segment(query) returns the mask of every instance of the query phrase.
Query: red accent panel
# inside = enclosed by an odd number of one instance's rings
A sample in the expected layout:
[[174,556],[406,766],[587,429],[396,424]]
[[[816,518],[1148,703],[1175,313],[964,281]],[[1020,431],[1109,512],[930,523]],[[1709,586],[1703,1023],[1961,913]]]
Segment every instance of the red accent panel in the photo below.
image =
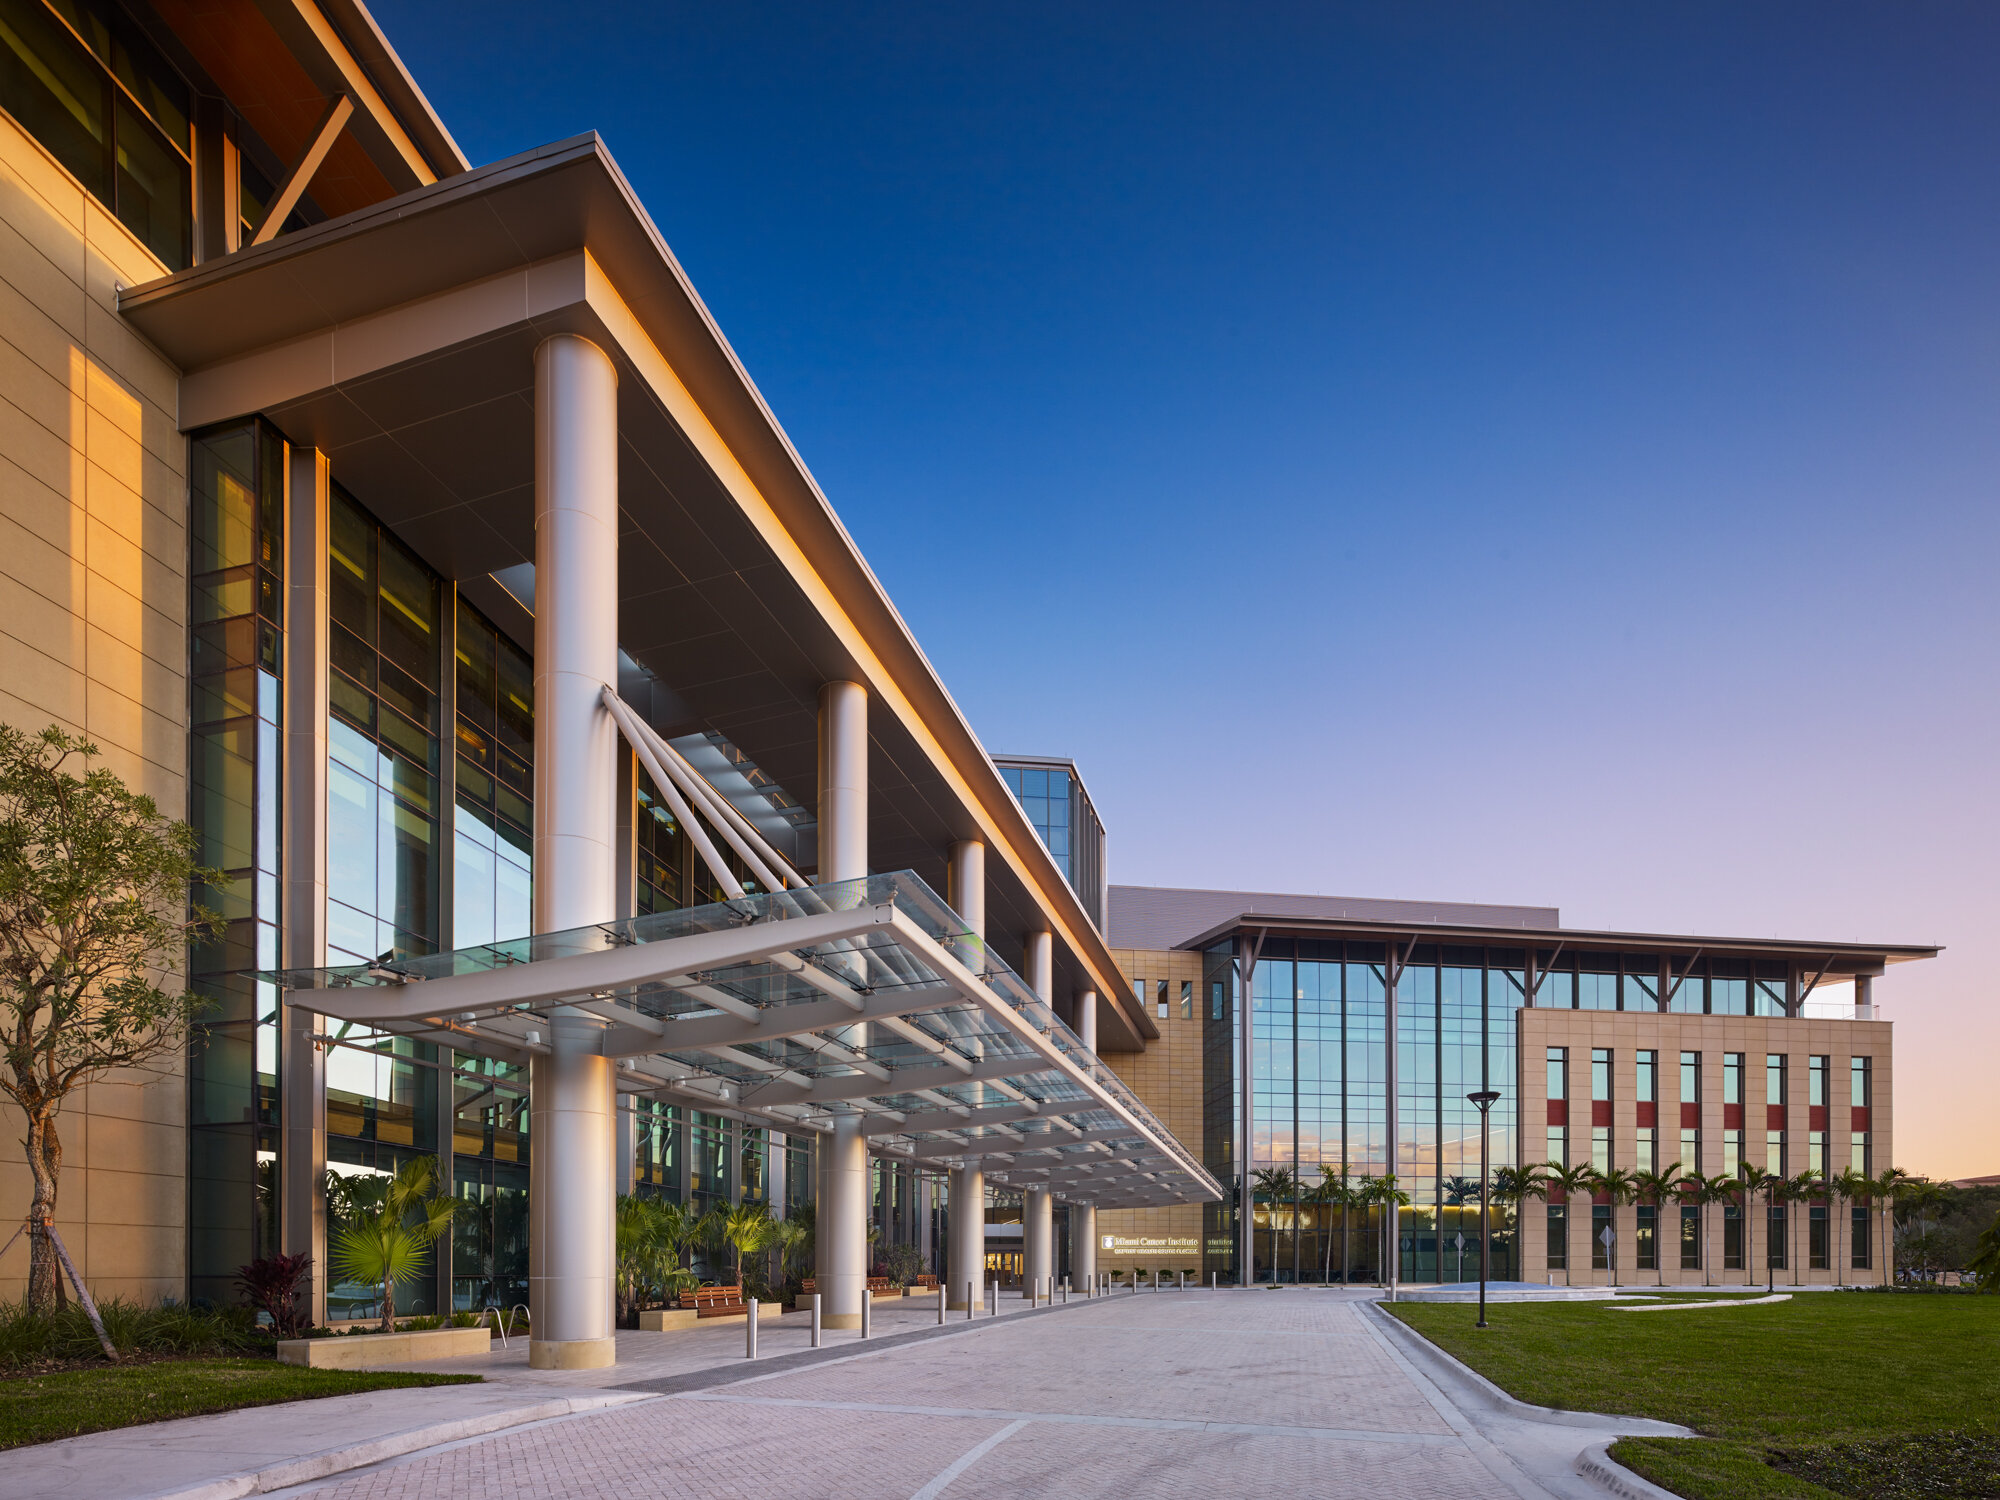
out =
[[1829,1110],[1827,1106],[1809,1106],[1809,1130],[1824,1131],[1830,1128],[1829,1123]]
[[1681,1129],[1699,1129],[1701,1125],[1700,1106],[1698,1102],[1683,1102],[1680,1107],[1680,1115]]
[[1609,1125],[1611,1121],[1611,1101],[1607,1099],[1592,1099],[1590,1103],[1590,1123],[1594,1125]]
[[1783,1105],[1767,1105],[1766,1124],[1766,1130],[1783,1130],[1787,1128],[1787,1108]]
[[1744,1106],[1725,1104],[1723,1108],[1723,1129],[1744,1129]]
[[1867,1132],[1870,1128],[1870,1110],[1866,1107],[1853,1107],[1851,1113],[1852,1117],[1850,1129],[1854,1132]]
[[1636,1125],[1640,1128],[1658,1128],[1658,1107],[1656,1103],[1648,1102],[1639,1102],[1636,1106],[1637,1114]]
[[1547,1101],[1547,1124],[1555,1126],[1566,1126],[1568,1122],[1567,1100],[1552,1099]]

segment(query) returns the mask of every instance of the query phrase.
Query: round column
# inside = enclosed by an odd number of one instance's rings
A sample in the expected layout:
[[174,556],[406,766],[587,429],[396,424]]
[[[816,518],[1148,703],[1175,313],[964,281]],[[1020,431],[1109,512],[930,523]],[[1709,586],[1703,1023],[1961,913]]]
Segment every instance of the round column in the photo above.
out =
[[1051,1193],[1046,1188],[1029,1188],[1023,1193],[1023,1272],[1030,1295],[1054,1273]]
[[985,926],[985,845],[975,839],[953,842],[949,849],[947,872],[947,901],[969,929],[970,937],[960,943],[957,957],[976,973],[983,969],[983,937]]
[[824,1166],[821,1181],[822,1196],[816,1220],[816,1280],[821,1299],[823,1327],[858,1330],[867,1274],[867,1153],[859,1114],[837,1117],[832,1134],[822,1138]]
[[[617,376],[609,357],[594,344],[571,334],[546,339],[536,350],[535,872],[533,914],[537,934],[601,923],[615,916],[616,728],[601,703],[601,689],[617,675]],[[602,1022],[584,1012],[557,1007],[550,1019],[549,1052],[531,1061],[530,1365],[546,1369],[590,1369],[614,1364],[614,1082],[611,1062],[601,1054]]]
[[1077,1032],[1085,1047],[1093,1053],[1097,1052],[1097,996],[1095,990],[1084,990],[1077,997],[1076,1008]]
[[973,1299],[977,1303],[985,1275],[985,1214],[983,1169],[976,1165],[952,1170],[949,1175],[949,1223],[947,1269],[947,1309],[966,1310],[967,1283],[973,1283]]
[[1053,1003],[1053,945],[1051,932],[1043,930],[1028,933],[1024,945],[1025,971],[1022,976],[1044,1003]]
[[818,884],[862,878],[869,874],[867,832],[868,802],[867,771],[868,738],[866,689],[854,682],[832,682],[822,686],[819,699],[818,774]]
[[1073,1287],[1092,1285],[1096,1271],[1097,1236],[1096,1231],[1096,1209],[1094,1204],[1071,1201],[1070,1210],[1070,1247],[1071,1283]]

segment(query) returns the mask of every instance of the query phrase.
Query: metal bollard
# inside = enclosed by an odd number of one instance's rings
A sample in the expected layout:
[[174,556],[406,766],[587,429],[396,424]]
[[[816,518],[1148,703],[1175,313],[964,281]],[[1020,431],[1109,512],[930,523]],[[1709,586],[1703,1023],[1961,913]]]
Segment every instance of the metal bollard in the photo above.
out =
[[1219,1290],[1219,1272],[1211,1272],[1211,1291]]
[[815,1291],[811,1299],[810,1348],[820,1348],[822,1343],[822,1313],[821,1296]]
[[946,1311],[946,1290],[944,1284],[940,1281],[937,1290],[937,1322],[940,1327],[944,1324]]
[[1069,1298],[1070,1286],[1070,1278],[1064,1277],[1062,1285],[1062,1301],[1065,1306]]
[[998,1285],[996,1280],[987,1284],[987,1296],[989,1317],[998,1317]]
[[974,1284],[971,1280],[967,1282],[966,1317],[970,1321],[974,1316],[975,1305],[974,1296]]
[[1178,1279],[1177,1289],[1182,1290],[1186,1290],[1185,1270],[1182,1270],[1176,1274]]
[[862,1291],[860,1338],[864,1340],[870,1338],[871,1326],[872,1294],[864,1283]]
[[746,1304],[746,1322],[745,1326],[746,1342],[745,1359],[754,1360],[758,1357],[759,1302],[757,1299],[749,1299]]

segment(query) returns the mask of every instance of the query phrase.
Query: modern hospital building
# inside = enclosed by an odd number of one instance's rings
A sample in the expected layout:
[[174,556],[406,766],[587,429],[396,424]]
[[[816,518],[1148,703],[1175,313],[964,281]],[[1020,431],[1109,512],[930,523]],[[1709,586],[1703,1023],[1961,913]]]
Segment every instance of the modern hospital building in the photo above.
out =
[[[1933,949],[1569,930],[1552,910],[1108,885],[1105,830],[1073,764],[982,746],[602,142],[590,135],[471,165],[359,0],[0,0],[0,718],[87,733],[115,772],[194,824],[229,931],[189,965],[214,1007],[178,1064],[92,1083],[66,1110],[60,1224],[89,1281],[105,1292],[232,1299],[237,1267],[279,1249],[326,1259],[327,1181],[437,1154],[467,1212],[410,1310],[531,1302],[537,1364],[585,1367],[612,1359],[612,1204],[619,1193],[816,1208],[817,1279],[833,1326],[856,1323],[873,1241],[916,1246],[960,1301],[968,1280],[1144,1270],[1238,1279],[1454,1279],[1476,1275],[1478,1124],[1466,1093],[1495,1089],[1490,1161],[1878,1171],[1892,1162],[1891,1027],[1873,1017],[1874,978]],[[1787,1281],[1879,1278],[1882,1253],[1845,1204],[1795,1203],[1780,1233],[1730,1207],[1594,1203],[1585,1195],[1496,1213],[1496,1275],[1748,1279],[1781,1254]],[[1362,1213],[1310,1202],[1322,1166],[1401,1181],[1396,1265]],[[24,1212],[28,1175],[7,1128],[0,1204]],[[337,1317],[365,1292],[316,1278],[315,1314]],[[26,1255],[0,1261],[0,1295],[18,1295]]]

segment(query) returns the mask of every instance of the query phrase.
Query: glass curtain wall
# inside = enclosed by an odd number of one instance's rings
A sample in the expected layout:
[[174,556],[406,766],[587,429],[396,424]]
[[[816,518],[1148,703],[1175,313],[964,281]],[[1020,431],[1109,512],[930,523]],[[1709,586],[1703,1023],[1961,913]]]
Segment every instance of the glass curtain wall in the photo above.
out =
[[[1369,1192],[1387,1172],[1385,951],[1382,944],[1268,940],[1259,955],[1251,980],[1250,1132],[1254,1273],[1257,1280],[1379,1280],[1384,1212]],[[1490,1117],[1490,1165],[1497,1170],[1518,1161],[1513,1012],[1524,999],[1523,952],[1419,946],[1398,981],[1399,1185],[1413,1200],[1402,1216],[1401,1279],[1431,1281],[1477,1277],[1480,1119],[1465,1095],[1497,1081],[1503,1098]],[[1228,1048],[1241,1042],[1234,1025],[1235,958],[1226,947],[1208,954],[1203,981],[1210,991],[1205,1156],[1211,1169],[1230,1182],[1231,1090],[1218,1086]],[[1503,1280],[1515,1274],[1514,1206],[1492,1202],[1492,1273]],[[1233,1269],[1235,1249],[1226,1212],[1211,1208],[1207,1270]]]
[[284,440],[268,425],[252,421],[204,433],[190,444],[190,822],[198,837],[198,862],[224,872],[223,883],[198,894],[228,925],[220,941],[195,945],[189,956],[190,984],[216,1004],[189,1039],[189,1271],[191,1296],[234,1303],[236,1267],[277,1250],[280,1015],[275,987],[239,976],[279,963],[281,626],[284,591]]

